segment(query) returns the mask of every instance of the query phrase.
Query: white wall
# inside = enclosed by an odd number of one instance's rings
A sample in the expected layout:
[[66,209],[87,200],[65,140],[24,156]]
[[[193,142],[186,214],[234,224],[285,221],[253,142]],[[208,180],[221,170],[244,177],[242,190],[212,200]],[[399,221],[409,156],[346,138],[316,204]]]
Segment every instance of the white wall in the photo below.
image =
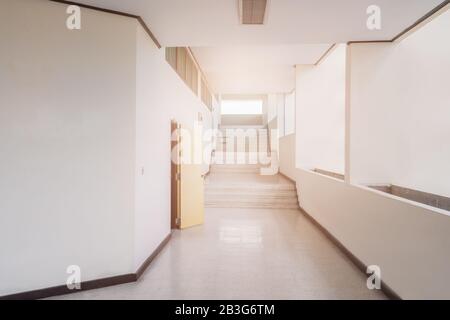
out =
[[278,95],[276,94],[268,94],[267,99],[267,123],[269,123],[274,119],[277,117],[277,111],[278,99]]
[[279,170],[280,172],[295,181],[296,176],[295,149],[296,148],[295,143],[295,138],[296,138],[295,134],[292,134],[281,137],[279,140]]
[[[221,96],[219,95],[217,95],[217,100],[215,99],[213,99],[213,103],[212,122],[212,126],[214,129],[218,129],[220,127],[221,123]],[[215,139],[217,137],[214,137],[214,141]],[[214,144],[214,146],[216,142],[215,140]]]
[[284,134],[287,135],[293,134],[295,133],[296,121],[296,104],[295,91],[285,95],[285,99],[284,118]]
[[399,198],[374,190],[348,184],[342,181],[301,169],[297,169],[297,190],[301,207],[324,227],[361,261],[367,265],[378,265],[381,269],[381,277],[402,299],[448,299],[450,295],[450,277],[447,276],[450,263],[450,218],[447,212]]
[[450,44],[447,40],[450,27],[450,12],[447,11],[400,42],[391,44],[351,44],[351,118],[350,165],[351,179],[356,183],[390,183],[450,197],[450,180],[443,177],[450,177],[450,150],[449,146],[450,134],[450,92],[449,88],[450,78]]
[[[449,79],[449,59],[450,47],[447,41],[450,19],[448,11],[399,43],[389,44],[352,44],[350,48],[350,109],[348,127],[351,183],[325,176],[303,169],[296,169],[297,190],[301,207],[325,228],[364,264],[381,266],[381,279],[403,299],[448,299],[450,295],[450,279],[447,274],[450,263],[450,220],[449,212],[357,185],[357,183],[392,183],[411,188],[448,195],[450,170],[448,141],[450,136]],[[297,90],[313,92],[319,87],[307,87],[316,81],[324,84],[321,94],[325,97],[341,84],[342,78],[330,89],[327,71],[320,75],[317,70],[332,63],[336,50],[318,67],[299,67],[297,77]],[[312,118],[306,109],[302,114],[305,92],[302,96],[297,95],[297,147],[297,154],[304,158],[308,146],[307,135],[315,129],[306,120],[323,130],[320,115]],[[282,171],[289,172],[290,154],[281,152]],[[280,151],[286,149],[287,140],[280,142]],[[316,94],[310,99],[315,102]],[[339,75],[344,71],[339,67]]]
[[277,125],[278,125],[277,117],[275,117],[267,124],[268,138],[269,139],[270,139],[269,143],[271,154],[274,158],[276,156],[278,160],[278,152],[279,146],[278,148],[279,138]]
[[[165,50],[159,50],[140,26],[137,26],[137,60],[136,69],[137,75],[136,148],[137,152],[136,163],[136,196],[135,239],[135,256],[134,267],[137,269],[170,231],[170,173],[171,157],[170,142],[171,136],[170,127],[172,119],[191,129],[194,127],[194,122],[198,120],[198,113],[202,114],[204,129],[211,129],[212,119],[210,111],[192,92],[165,60]],[[202,173],[206,173],[209,169],[207,164],[204,164]],[[144,168],[144,175],[141,174],[141,168]]]
[[279,133],[280,138],[281,137],[285,135],[285,95],[282,95],[281,98],[282,99],[278,101],[277,108],[277,125]]
[[[279,137],[284,136],[285,126],[285,93],[277,93],[275,94],[268,94],[267,103],[267,117],[268,121],[267,126],[270,131],[271,143],[271,151],[276,152],[278,157],[279,141]],[[288,114],[289,116],[289,109]]]
[[46,1],[9,0],[0,2],[0,37],[2,44],[0,63],[0,211],[0,295],[65,284],[67,278],[66,267],[75,264],[81,267],[83,280],[87,280],[132,272],[133,246],[133,234],[135,138],[135,38],[136,22],[122,17],[91,11],[83,11],[82,31],[69,31],[65,26],[66,6]]
[[239,115],[221,115],[221,125],[224,126],[262,126],[263,124],[263,115],[241,114]]
[[296,106],[297,166],[305,168],[318,168],[344,174],[345,142],[345,69],[346,45],[338,45],[332,53],[318,66],[304,66],[298,65],[296,69]]
[[164,50],[158,50],[135,19],[90,10],[82,9],[82,30],[70,31],[65,27],[67,5],[41,0],[8,0],[0,2],[0,37],[2,41],[0,64],[0,177],[0,296],[15,293],[66,284],[66,267],[75,264],[81,267],[83,281],[134,272],[170,231],[170,122],[172,118],[191,128],[201,111],[206,129],[211,125],[210,113],[165,61]]

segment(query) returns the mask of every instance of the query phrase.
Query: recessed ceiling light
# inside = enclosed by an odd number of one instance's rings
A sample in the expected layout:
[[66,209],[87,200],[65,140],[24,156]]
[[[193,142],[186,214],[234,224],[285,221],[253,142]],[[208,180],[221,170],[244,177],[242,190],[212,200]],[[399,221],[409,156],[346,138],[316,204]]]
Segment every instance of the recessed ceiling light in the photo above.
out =
[[239,0],[239,5],[240,23],[247,25],[260,25],[264,24],[267,8],[267,4],[268,0]]

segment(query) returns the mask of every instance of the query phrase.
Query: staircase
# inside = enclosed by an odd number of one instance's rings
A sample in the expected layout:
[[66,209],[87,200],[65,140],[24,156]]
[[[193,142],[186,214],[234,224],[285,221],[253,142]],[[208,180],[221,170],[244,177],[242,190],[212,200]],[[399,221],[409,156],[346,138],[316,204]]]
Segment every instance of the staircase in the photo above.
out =
[[260,175],[260,169],[259,165],[213,165],[211,169],[211,173],[205,181],[205,207],[216,208],[260,208],[283,209],[298,209],[298,202],[296,188],[295,184],[279,174],[271,176],[264,176]]
[[260,165],[244,164],[246,165],[233,164],[229,165],[225,164],[221,165],[213,165],[211,168],[211,174],[215,174],[236,173],[242,173],[255,174],[259,174],[260,172]]

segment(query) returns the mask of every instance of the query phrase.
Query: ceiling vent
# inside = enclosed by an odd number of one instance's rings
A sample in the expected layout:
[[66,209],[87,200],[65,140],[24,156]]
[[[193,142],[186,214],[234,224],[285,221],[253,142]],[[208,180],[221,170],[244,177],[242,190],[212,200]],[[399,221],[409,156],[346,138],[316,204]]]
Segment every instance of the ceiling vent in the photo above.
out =
[[267,4],[268,0],[239,0],[239,5],[240,23],[246,25],[260,25],[264,24],[266,15],[267,8]]

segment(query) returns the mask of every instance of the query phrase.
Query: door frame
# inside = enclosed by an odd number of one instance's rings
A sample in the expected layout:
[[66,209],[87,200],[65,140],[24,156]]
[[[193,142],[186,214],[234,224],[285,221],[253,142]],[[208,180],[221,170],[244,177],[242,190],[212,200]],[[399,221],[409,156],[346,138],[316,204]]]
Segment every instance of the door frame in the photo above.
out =
[[[180,141],[180,137],[177,133],[177,131],[180,127],[179,123],[175,120],[171,120],[171,145],[170,143],[171,149],[171,187],[171,229],[180,229],[180,183],[179,179],[180,175],[179,154],[174,152],[176,149]],[[172,157],[176,157],[175,159]]]

